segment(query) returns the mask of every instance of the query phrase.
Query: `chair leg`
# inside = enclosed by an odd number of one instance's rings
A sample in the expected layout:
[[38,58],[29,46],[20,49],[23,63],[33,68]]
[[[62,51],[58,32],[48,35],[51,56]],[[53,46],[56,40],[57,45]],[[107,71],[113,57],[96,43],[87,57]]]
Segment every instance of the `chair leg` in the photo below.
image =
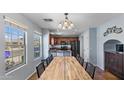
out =
[[85,70],[87,69],[88,63],[87,61],[86,65]]
[[96,67],[95,66],[93,73],[92,79],[94,79],[95,71],[96,71]]

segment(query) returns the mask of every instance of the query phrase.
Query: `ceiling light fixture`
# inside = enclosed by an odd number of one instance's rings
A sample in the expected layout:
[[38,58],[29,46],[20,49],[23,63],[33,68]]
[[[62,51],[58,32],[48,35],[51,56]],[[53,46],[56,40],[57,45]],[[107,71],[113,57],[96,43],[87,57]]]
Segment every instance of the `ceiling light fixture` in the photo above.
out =
[[64,21],[61,21],[58,26],[58,30],[60,31],[61,30],[72,30],[74,27],[74,23],[73,25],[72,21],[69,20],[67,16],[68,16],[68,13],[63,14],[65,15],[65,17]]

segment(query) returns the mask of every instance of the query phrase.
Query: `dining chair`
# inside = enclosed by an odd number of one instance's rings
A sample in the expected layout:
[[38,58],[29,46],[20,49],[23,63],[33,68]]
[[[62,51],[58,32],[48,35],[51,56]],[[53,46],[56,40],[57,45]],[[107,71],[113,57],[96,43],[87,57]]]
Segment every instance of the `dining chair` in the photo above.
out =
[[79,54],[76,54],[76,58],[80,57],[79,56]]
[[52,56],[54,55],[51,55],[52,61],[54,57]]
[[86,71],[86,69],[87,62],[85,62],[84,60],[83,67]]
[[47,56],[46,61],[47,67],[50,63],[50,58],[48,57]]
[[78,55],[77,53],[76,58],[79,62],[80,57],[79,53]]
[[86,64],[86,68],[85,69],[91,77],[93,79],[95,74],[96,66],[95,66],[91,63],[87,62]]
[[47,68],[48,64],[49,63],[45,60],[47,59],[41,59],[41,62],[45,62],[44,63],[45,70]]
[[41,62],[36,68],[38,78],[40,78],[41,74],[43,73],[45,69],[44,62]]
[[53,55],[50,55],[49,59],[50,61],[50,63],[53,59]]
[[81,57],[80,56],[79,62],[83,67],[84,64],[84,59]]

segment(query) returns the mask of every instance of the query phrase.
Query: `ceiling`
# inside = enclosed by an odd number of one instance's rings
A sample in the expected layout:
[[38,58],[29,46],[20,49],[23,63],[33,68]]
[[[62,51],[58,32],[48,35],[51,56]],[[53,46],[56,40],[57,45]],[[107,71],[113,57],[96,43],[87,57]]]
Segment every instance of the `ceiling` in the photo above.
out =
[[[61,35],[78,35],[89,28],[94,27],[96,27],[112,19],[121,15],[122,14],[116,13],[69,13],[68,17],[74,24],[76,29],[74,30],[76,31],[67,31],[59,32],[56,30],[60,21],[64,20],[65,16],[64,17],[64,13],[23,13],[24,16],[28,18],[33,22],[39,26],[40,27],[44,29],[49,29],[51,33]],[[51,22],[46,22],[42,19],[46,18],[45,19],[51,18],[49,19],[53,19],[53,21]]]

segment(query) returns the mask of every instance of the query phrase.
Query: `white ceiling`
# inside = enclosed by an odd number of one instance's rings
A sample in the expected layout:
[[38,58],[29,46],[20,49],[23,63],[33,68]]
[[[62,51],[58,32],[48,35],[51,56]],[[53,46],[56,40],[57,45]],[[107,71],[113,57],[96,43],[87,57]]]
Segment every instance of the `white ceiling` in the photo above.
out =
[[[24,13],[23,15],[30,19],[30,20],[36,24],[40,27],[46,29],[48,29],[57,34],[58,33],[58,34],[67,35],[78,35],[82,32],[91,27],[95,27],[99,26],[99,25],[104,23],[116,17],[122,15],[118,13],[69,13],[68,17],[74,24],[76,28],[76,30],[71,32],[72,31],[58,32],[56,31],[57,28],[60,21],[64,20],[64,13]],[[43,18],[49,18],[53,19],[53,22],[46,22],[41,19],[45,19]]]

